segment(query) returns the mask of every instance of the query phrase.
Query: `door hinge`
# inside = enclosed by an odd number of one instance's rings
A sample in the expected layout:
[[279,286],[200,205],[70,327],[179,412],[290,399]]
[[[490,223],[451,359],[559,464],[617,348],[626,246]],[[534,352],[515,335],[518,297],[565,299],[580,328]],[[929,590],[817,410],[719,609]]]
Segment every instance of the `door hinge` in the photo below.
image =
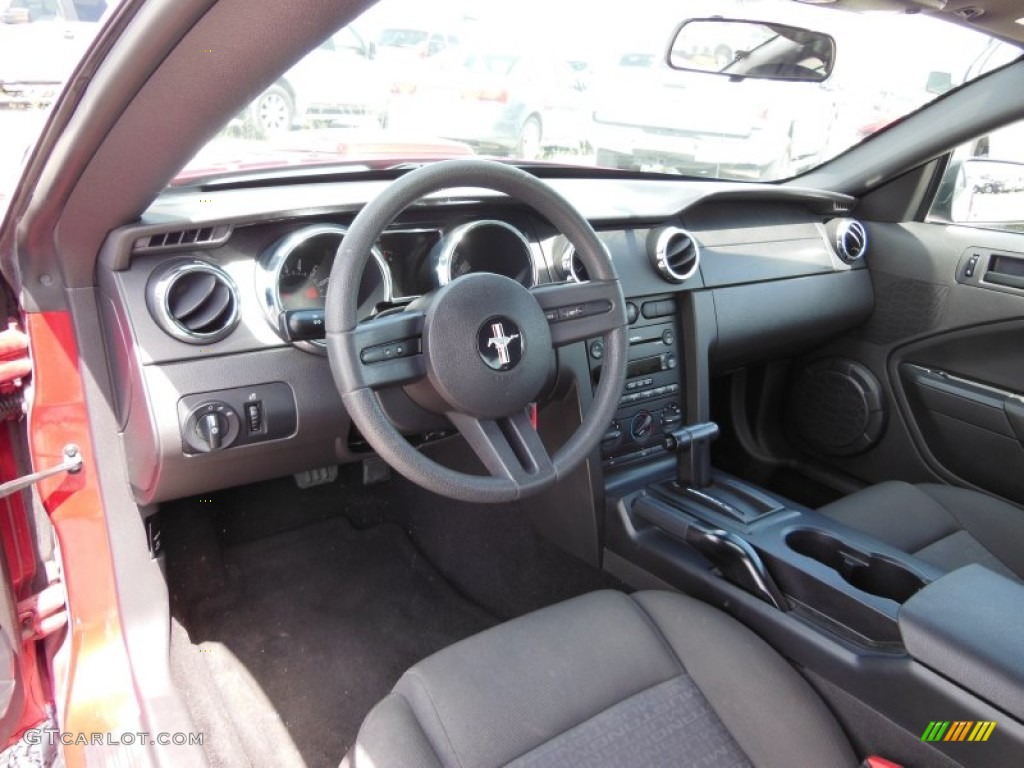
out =
[[66,625],[68,620],[65,591],[63,582],[54,582],[38,593],[18,602],[17,607],[22,639],[24,641],[43,639]]
[[54,467],[17,478],[0,485],[0,499],[29,487],[43,480],[61,473],[77,474],[83,466],[83,459],[78,445],[68,444],[63,447],[63,459],[62,463]]

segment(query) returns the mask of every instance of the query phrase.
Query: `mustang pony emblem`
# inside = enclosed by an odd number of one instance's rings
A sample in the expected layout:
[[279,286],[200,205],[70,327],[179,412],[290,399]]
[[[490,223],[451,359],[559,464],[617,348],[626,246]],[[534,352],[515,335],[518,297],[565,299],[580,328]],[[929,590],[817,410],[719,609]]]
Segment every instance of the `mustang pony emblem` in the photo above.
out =
[[488,348],[496,348],[501,365],[508,365],[511,361],[511,356],[509,350],[510,343],[521,336],[516,333],[506,337],[502,322],[496,322],[491,325],[492,335],[488,342]]

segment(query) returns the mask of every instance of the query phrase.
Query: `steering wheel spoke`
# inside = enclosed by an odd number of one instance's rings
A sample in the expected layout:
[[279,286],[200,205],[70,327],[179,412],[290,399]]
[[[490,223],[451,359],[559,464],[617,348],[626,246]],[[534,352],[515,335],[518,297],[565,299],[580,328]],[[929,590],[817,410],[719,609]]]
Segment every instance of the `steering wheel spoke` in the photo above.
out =
[[565,283],[544,285],[534,288],[531,292],[544,311],[551,332],[552,342],[556,347],[603,335],[626,325],[626,320],[621,298],[621,290],[618,281],[589,281],[582,283]]
[[422,351],[422,336],[425,314],[419,311],[405,311],[360,323],[348,336],[354,357],[358,362],[357,374],[361,380],[361,386],[376,389],[413,382],[426,375],[426,365]]
[[533,425],[529,409],[525,409],[499,419],[487,420],[459,413],[449,413],[448,417],[492,476],[513,481],[519,485],[534,483],[554,476],[555,468],[549,453]]

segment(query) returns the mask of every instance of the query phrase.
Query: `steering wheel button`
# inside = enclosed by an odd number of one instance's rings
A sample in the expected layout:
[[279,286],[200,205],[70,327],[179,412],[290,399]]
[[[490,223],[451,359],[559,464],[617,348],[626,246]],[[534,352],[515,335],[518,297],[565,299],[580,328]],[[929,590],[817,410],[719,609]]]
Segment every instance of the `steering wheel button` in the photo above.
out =
[[559,318],[561,320],[569,320],[581,318],[586,315],[586,310],[585,305],[576,305],[568,307],[563,307],[558,310]]

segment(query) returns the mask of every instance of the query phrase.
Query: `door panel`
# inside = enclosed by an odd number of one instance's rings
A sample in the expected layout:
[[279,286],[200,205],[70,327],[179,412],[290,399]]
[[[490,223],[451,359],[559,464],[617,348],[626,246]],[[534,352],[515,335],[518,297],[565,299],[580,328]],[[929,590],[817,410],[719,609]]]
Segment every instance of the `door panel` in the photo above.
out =
[[[1024,234],[915,222],[896,224],[867,223],[872,249],[867,257],[875,292],[875,309],[866,325],[814,352],[799,363],[797,376],[823,358],[851,359],[865,366],[881,381],[888,417],[885,432],[872,447],[854,456],[829,455],[809,449],[813,461],[823,463],[869,483],[896,478],[913,482],[942,481],[982,489],[1024,504],[1024,289],[1013,285],[1016,272],[1024,273]],[[801,416],[797,400],[790,421],[797,424]]]
[[1024,434],[1024,401],[1019,393],[993,387],[938,370],[904,362],[899,368],[900,383],[906,393],[913,422],[920,432],[923,444],[938,464],[969,483],[988,489],[1018,502],[1024,502],[1024,448],[1020,437]]

